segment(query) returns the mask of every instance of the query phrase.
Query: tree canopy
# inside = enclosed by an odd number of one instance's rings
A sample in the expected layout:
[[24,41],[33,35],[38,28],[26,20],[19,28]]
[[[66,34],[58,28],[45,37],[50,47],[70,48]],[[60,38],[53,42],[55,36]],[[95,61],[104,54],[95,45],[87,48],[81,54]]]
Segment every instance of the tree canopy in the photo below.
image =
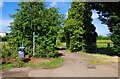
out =
[[99,14],[99,18],[102,22],[103,23],[107,25],[108,25],[109,29],[111,33],[111,40],[112,40],[114,44],[114,48],[116,52],[120,52],[120,7],[119,9],[120,4],[117,2],[111,2],[113,3],[108,2],[104,2],[102,3],[91,3],[92,9],[96,9],[98,12],[97,13]]
[[30,51],[32,48],[33,32],[35,32],[35,36],[36,35],[40,36],[36,39],[36,46],[37,44],[36,49],[37,49],[36,51],[36,55],[38,56],[40,55],[42,57],[48,57],[49,52],[50,53],[49,57],[50,56],[54,55],[55,47],[56,37],[59,30],[60,28],[61,30],[62,25],[62,21],[64,17],[63,15],[59,13],[57,8],[48,8],[50,9],[45,8],[44,2],[22,2],[18,4],[20,8],[20,9],[15,10],[17,11],[17,14],[15,14],[11,16],[14,20],[13,24],[12,22],[10,28],[11,28],[11,32],[9,36],[10,38],[9,40],[10,44],[16,47],[22,46],[21,45],[23,41],[24,42],[24,46],[27,47],[27,51]]

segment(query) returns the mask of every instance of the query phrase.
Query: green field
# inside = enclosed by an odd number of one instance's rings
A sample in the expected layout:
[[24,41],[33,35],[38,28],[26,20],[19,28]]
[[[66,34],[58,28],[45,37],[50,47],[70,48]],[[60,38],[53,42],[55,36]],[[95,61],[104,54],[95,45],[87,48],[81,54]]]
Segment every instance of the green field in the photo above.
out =
[[[97,40],[97,47],[100,48],[106,48],[108,43],[110,43],[110,47],[113,47],[113,44],[111,40]],[[66,48],[66,43],[64,42],[65,43],[61,43],[56,47],[61,48]]]
[[112,41],[110,40],[97,40],[97,47],[100,48],[107,47],[108,43],[110,43],[110,47],[114,46],[113,45]]

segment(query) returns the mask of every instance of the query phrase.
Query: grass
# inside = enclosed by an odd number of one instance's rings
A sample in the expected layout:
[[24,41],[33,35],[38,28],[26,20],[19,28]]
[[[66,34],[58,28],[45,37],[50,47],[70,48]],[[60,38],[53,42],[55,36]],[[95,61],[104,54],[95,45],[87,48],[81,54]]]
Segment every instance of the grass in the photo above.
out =
[[40,67],[45,68],[54,68],[61,67],[63,65],[64,61],[64,59],[62,58],[55,58],[53,61],[45,63],[41,63],[40,66]]
[[25,62],[24,67],[29,67],[33,68],[36,67],[49,68],[54,68],[61,67],[63,65],[64,61],[64,59],[62,58],[55,58],[50,62],[44,62],[36,64],[30,63],[26,63]]
[[117,56],[113,57],[101,56],[103,57],[100,56],[98,57],[94,58],[96,59],[91,59],[87,60],[89,61],[89,64],[93,64],[97,65],[108,64],[114,63],[118,63],[118,57]]
[[39,65],[37,64],[28,63],[24,63],[23,67],[31,67],[29,68],[39,67]]
[[67,43],[63,42],[58,45],[57,44],[57,48],[66,48],[66,44]]
[[97,42],[101,42],[112,43],[112,41],[110,40],[97,40]]
[[97,40],[97,46],[98,48],[102,48],[107,47],[107,44],[110,43],[110,47],[114,46],[113,45],[111,40]]
[[[38,67],[45,68],[54,68],[61,67],[63,65],[64,61],[64,59],[62,58],[53,58],[55,59],[51,59],[53,60],[49,62],[43,61],[45,62],[34,64],[35,63],[25,62],[20,61],[22,62],[22,66],[21,64],[17,64],[16,68],[17,67],[27,67],[34,68]],[[9,70],[13,68],[13,64],[11,63],[4,63],[6,64],[2,64],[2,69],[5,70]]]
[[[112,48],[113,45],[111,40],[97,40],[97,47],[99,48],[103,47],[107,47],[107,44],[110,43]],[[61,43],[56,47],[61,48],[66,48],[66,43],[64,42],[62,43]]]
[[4,63],[6,64],[2,64],[2,69],[5,70],[9,70],[13,68],[13,64],[11,63]]
[[[116,56],[110,56],[102,54],[91,54],[84,52],[79,52],[77,53],[81,53],[85,55],[90,56],[90,58],[87,58],[88,63],[91,64],[98,65],[109,64],[114,63],[118,63],[118,57]],[[91,57],[92,57],[92,58],[91,59]]]

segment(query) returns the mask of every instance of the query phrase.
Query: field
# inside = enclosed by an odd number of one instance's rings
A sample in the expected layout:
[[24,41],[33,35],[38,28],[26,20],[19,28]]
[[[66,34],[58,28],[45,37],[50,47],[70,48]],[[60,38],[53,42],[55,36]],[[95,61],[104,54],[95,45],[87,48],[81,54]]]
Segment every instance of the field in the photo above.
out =
[[[100,48],[106,48],[108,44],[109,43],[110,43],[110,47],[114,46],[113,45],[112,41],[110,40],[97,40],[97,47]],[[56,47],[59,48],[66,48],[66,43],[61,43]]]
[[114,46],[113,45],[112,41],[110,40],[97,40],[97,47],[100,48],[106,48],[108,44],[109,43],[110,43],[110,47]]

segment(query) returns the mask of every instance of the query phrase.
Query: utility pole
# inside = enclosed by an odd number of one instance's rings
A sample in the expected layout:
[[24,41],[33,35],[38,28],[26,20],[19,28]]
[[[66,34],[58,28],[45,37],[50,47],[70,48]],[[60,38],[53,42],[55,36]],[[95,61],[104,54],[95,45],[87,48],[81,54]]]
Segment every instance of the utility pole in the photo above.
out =
[[34,35],[35,37],[35,32],[33,32],[33,56],[35,56],[35,40]]

